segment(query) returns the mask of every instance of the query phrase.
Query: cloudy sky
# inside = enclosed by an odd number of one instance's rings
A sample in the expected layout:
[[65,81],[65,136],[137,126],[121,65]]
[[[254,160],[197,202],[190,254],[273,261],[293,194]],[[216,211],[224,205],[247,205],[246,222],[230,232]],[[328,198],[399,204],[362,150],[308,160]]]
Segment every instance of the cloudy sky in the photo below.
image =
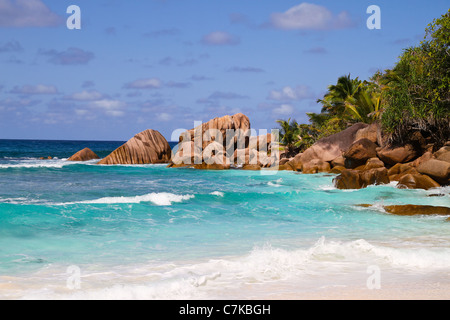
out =
[[[419,1],[415,0],[375,1],[345,0],[340,1],[236,0],[152,0],[142,1],[108,0],[0,0],[0,139],[44,139],[127,140],[135,134],[149,128],[159,130],[169,141],[174,130],[181,128],[191,129],[196,121],[206,121],[214,117],[242,112],[250,118],[252,127],[257,130],[275,128],[277,119],[294,118],[301,122],[307,122],[306,112],[320,112],[320,106],[315,102],[338,77],[347,74],[367,80],[375,71],[392,67],[404,48],[421,43],[426,25],[448,11],[449,0]],[[68,30],[66,22],[70,15],[65,11],[73,3],[81,8],[81,30]],[[367,29],[367,8],[374,4],[381,8],[381,30]]]

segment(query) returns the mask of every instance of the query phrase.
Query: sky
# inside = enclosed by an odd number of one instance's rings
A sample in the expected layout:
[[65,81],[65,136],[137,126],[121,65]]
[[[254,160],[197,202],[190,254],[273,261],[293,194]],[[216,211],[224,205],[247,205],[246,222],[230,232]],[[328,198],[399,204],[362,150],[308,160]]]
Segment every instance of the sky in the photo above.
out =
[[[329,85],[336,83],[338,77],[350,74],[352,78],[367,80],[377,71],[392,68],[404,49],[421,43],[427,25],[448,11],[449,0],[395,0],[290,1],[286,0],[153,0],[142,1],[104,0],[0,0],[0,139],[103,140],[125,141],[145,129],[159,130],[169,141],[177,140],[176,131],[194,128],[194,121],[207,121],[213,118],[242,112],[249,117],[252,127],[257,132],[279,127],[275,120],[292,118],[302,123],[308,123],[307,112],[320,112],[321,107],[317,102],[326,92]],[[373,4],[380,8],[380,29],[368,29],[367,20],[372,16],[366,9]],[[66,12],[71,4],[80,7],[80,29],[68,29],[67,20],[71,21],[73,11]]]

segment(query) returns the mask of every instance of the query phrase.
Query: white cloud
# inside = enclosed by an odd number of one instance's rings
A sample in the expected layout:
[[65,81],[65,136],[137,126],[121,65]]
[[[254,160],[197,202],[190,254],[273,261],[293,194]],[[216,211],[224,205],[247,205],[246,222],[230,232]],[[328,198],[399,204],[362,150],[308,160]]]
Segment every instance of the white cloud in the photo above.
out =
[[88,91],[84,90],[84,91],[72,94],[72,95],[65,97],[65,99],[79,101],[89,101],[98,100],[102,98],[103,96],[100,92],[93,90],[95,91]]
[[125,85],[125,88],[130,89],[153,89],[160,88],[162,84],[160,80],[156,78],[149,78],[145,79],[139,79]]
[[80,116],[84,116],[84,115],[88,114],[88,110],[82,109],[75,109],[75,113]]
[[108,110],[122,108],[120,107],[124,107],[125,103],[121,101],[117,100],[106,99],[102,99],[102,100],[95,101],[90,105]]
[[314,4],[304,2],[287,10],[285,13],[273,13],[270,18],[271,25],[276,28],[287,30],[305,30],[310,29],[317,30],[341,28],[348,27],[352,25],[350,17],[348,13],[344,11],[340,13],[336,16],[329,10],[326,7]]
[[90,103],[90,107],[102,109],[105,113],[107,115],[115,117],[123,116],[126,113],[122,110],[126,107],[126,103],[122,101],[109,99],[101,99],[103,100],[94,101]]
[[50,57],[48,62],[55,64],[62,65],[79,65],[88,64],[95,56],[93,53],[79,48],[71,47],[64,51],[50,50],[40,50],[40,55],[45,55]]
[[235,45],[239,43],[240,42],[239,38],[230,34],[226,32],[220,31],[215,31],[217,32],[213,32],[206,35],[202,38],[202,42],[203,44],[212,45]]
[[277,115],[289,115],[293,113],[294,109],[292,105],[287,104],[283,104],[278,107],[273,109],[273,113]]
[[157,114],[157,119],[160,121],[169,121],[173,119],[173,116],[171,114],[167,113],[163,113],[165,112]]
[[0,27],[40,27],[55,26],[61,24],[64,20],[59,16],[54,13],[40,0],[0,0]]
[[273,89],[270,93],[268,98],[272,100],[284,101],[288,100],[295,101],[293,100],[298,100],[307,99],[312,97],[312,94],[308,86],[300,85],[294,88],[287,86],[278,91]]
[[25,85],[21,87],[16,86],[12,89],[11,93],[20,94],[30,95],[37,94],[57,94],[58,92],[57,88],[55,86],[38,84],[39,85]]

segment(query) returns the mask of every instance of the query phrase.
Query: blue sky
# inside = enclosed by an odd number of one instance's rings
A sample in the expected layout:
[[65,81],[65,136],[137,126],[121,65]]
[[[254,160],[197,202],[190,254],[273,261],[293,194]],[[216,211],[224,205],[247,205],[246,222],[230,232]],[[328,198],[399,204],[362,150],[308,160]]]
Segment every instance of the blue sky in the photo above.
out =
[[[206,121],[215,117],[242,112],[248,116],[254,130],[277,128],[276,120],[294,118],[300,122],[307,122],[306,112],[320,112],[320,106],[316,102],[339,77],[346,74],[366,80],[377,70],[392,67],[404,48],[419,44],[428,23],[444,14],[449,8],[449,0],[418,1],[414,0],[385,1],[381,0],[367,1],[345,0],[341,1],[233,0],[151,0],[147,1],[101,0],[0,0],[0,138],[21,139],[127,140],[135,134],[149,128],[159,130],[169,141],[174,130],[181,128],[191,129],[196,121]],[[81,8],[81,30],[69,30],[66,25],[67,7],[73,4]],[[365,24],[369,16],[366,11],[371,4],[381,8],[381,30],[369,30]]]

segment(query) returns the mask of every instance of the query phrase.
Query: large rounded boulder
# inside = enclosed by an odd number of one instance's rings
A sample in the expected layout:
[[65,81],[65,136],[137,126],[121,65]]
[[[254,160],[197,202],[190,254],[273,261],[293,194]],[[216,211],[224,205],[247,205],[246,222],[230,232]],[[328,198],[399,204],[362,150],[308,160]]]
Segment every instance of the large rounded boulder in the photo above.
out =
[[162,134],[156,130],[148,129],[136,135],[99,162],[98,164],[108,165],[121,164],[145,164],[168,163],[171,158],[171,148],[169,144]]

